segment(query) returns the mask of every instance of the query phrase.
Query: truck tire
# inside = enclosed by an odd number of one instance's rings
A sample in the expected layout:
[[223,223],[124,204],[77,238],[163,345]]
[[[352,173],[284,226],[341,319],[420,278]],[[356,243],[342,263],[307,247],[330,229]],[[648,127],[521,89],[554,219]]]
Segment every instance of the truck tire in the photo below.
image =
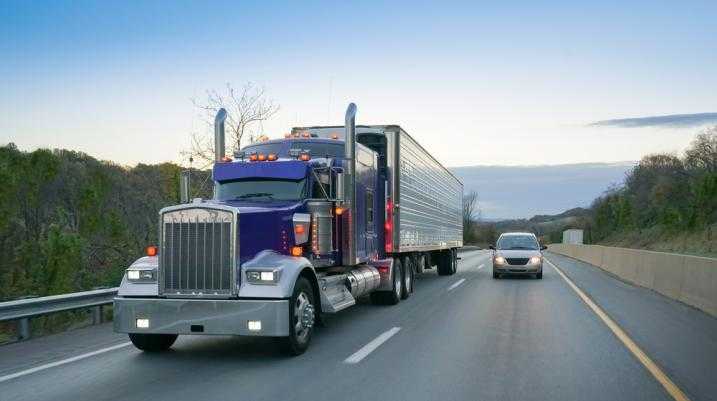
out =
[[451,265],[451,271],[450,275],[457,273],[458,263],[458,254],[457,249],[451,249],[450,251]]
[[179,335],[173,334],[153,334],[131,333],[130,332],[129,337],[134,346],[139,349],[146,352],[159,352],[168,350],[174,343]]
[[403,257],[403,262],[402,264],[403,268],[403,272],[402,289],[401,299],[406,299],[410,296],[413,291],[413,284],[414,274],[413,269],[414,261],[411,256]]
[[312,336],[316,310],[313,290],[311,285],[307,279],[303,277],[299,277],[295,283],[293,293],[289,303],[289,336],[281,339],[283,351],[292,356],[297,356],[303,354],[308,348]]
[[392,273],[393,280],[392,281],[392,291],[376,291],[371,293],[370,296],[372,303],[380,305],[395,305],[400,301],[403,291],[403,282],[402,275],[403,269],[399,258],[395,258],[393,262]]
[[454,273],[452,265],[452,254],[450,250],[446,251],[441,251],[437,254],[436,258],[438,274],[443,276],[447,275],[451,275]]

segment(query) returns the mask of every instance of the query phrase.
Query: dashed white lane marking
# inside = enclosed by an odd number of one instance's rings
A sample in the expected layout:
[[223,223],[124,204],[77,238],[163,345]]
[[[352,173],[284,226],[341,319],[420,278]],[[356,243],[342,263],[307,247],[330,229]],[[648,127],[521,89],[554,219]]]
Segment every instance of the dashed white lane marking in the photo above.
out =
[[4,376],[0,376],[0,383],[37,372],[66,364],[84,359],[97,355],[122,348],[131,345],[131,341],[119,344],[69,358],[62,360],[42,365],[32,368]]
[[557,272],[569,286],[583,301],[608,327],[613,333],[624,345],[653,376],[676,401],[690,401],[686,395],[661,369],[628,335],[618,324],[614,321],[587,295],[568,278],[556,265],[549,261],[547,261]]
[[456,288],[462,284],[466,279],[463,278],[451,285],[447,290],[448,291],[450,291]]
[[344,360],[345,363],[350,364],[357,364],[372,352],[402,329],[399,327],[393,327],[393,328],[383,333],[367,344],[350,356]]
[[479,269],[481,269],[486,265],[482,264],[477,268]]

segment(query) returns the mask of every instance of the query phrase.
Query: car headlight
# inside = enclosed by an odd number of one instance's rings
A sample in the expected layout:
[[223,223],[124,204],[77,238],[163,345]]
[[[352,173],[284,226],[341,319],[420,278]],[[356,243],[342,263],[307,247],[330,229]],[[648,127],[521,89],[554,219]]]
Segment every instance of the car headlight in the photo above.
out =
[[542,258],[538,256],[533,256],[535,257],[531,257],[529,263],[532,264],[538,264],[542,263]]
[[247,270],[246,275],[247,281],[252,284],[274,284],[278,283],[280,275],[280,270]]
[[156,270],[152,269],[127,269],[126,273],[127,279],[131,282],[156,282]]
[[494,259],[494,263],[498,265],[501,265],[506,264],[506,260],[504,257],[500,256],[496,256]]

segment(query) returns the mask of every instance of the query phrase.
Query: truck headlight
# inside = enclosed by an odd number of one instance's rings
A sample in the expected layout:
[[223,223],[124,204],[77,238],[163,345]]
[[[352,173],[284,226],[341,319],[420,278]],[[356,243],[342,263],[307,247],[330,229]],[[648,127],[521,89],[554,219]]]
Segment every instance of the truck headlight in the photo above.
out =
[[529,263],[535,265],[542,263],[542,258],[538,256],[535,256],[530,258]]
[[496,256],[494,259],[494,263],[498,265],[502,265],[506,264],[506,260],[504,257],[500,256]]
[[128,281],[135,282],[156,282],[156,269],[127,269],[126,273]]
[[252,284],[274,284],[278,283],[280,274],[279,270],[247,270],[246,273],[247,281]]

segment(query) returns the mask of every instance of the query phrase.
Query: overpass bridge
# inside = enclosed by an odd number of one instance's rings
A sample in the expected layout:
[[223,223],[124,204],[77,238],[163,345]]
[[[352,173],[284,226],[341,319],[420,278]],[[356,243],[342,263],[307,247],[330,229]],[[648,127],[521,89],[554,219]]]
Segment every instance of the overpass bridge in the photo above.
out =
[[181,337],[170,352],[148,355],[133,348],[125,336],[113,333],[111,325],[107,323],[0,347],[0,400],[241,400],[583,400],[717,400],[717,317],[657,292],[628,283],[593,265],[555,253],[547,253],[543,281],[526,278],[491,279],[491,253],[475,250],[463,252],[457,274],[446,280],[429,271],[416,280],[416,293],[396,307],[381,308],[365,303],[345,313],[331,316],[316,333],[310,351],[296,358],[284,357],[268,339],[227,337]]

